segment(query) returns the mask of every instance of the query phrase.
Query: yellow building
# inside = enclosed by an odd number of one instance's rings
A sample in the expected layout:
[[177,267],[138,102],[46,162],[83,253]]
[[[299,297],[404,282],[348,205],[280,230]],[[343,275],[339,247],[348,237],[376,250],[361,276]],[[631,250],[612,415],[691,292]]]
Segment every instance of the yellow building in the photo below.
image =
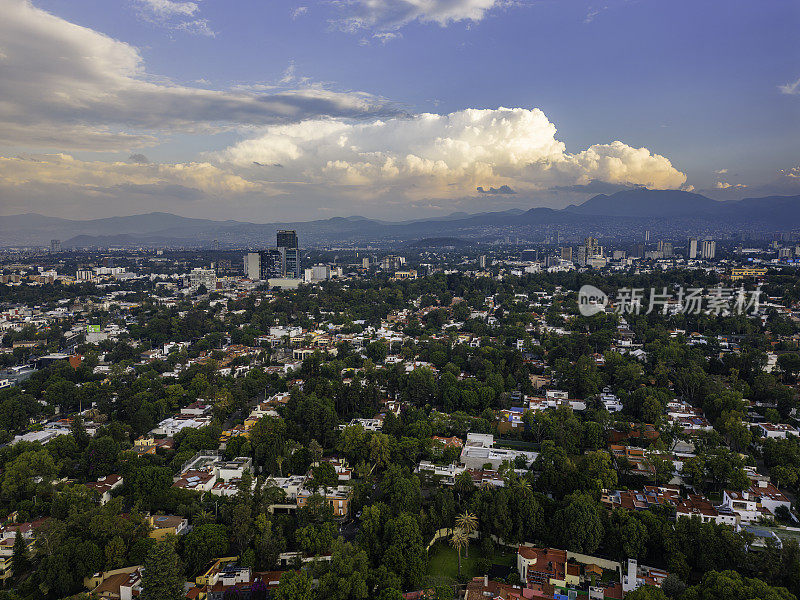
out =
[[151,528],[149,537],[160,540],[171,534],[175,536],[182,534],[188,526],[188,520],[181,516],[167,515],[153,515],[148,518],[148,523]]
[[730,280],[735,281],[747,278],[752,278],[761,277],[766,274],[768,269],[765,267],[741,267],[739,268],[731,268]]
[[[12,566],[13,546],[15,542],[15,537],[8,537],[0,541],[0,581],[4,587],[6,582],[12,575]],[[29,555],[33,552],[34,538],[23,538],[28,550]]]
[[212,560],[207,566],[203,573],[196,578],[197,585],[214,585],[218,579],[220,571],[222,571],[226,566],[235,564],[237,561],[237,557],[223,557]]

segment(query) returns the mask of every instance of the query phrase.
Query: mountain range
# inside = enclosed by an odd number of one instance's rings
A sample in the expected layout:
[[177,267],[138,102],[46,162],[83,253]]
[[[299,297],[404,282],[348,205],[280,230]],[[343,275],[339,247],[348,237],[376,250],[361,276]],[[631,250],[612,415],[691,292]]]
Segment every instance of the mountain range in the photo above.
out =
[[405,242],[427,237],[467,238],[491,241],[503,236],[564,228],[578,234],[585,231],[600,234],[607,231],[623,237],[626,230],[634,231],[643,226],[662,231],[708,231],[739,229],[787,230],[800,225],[800,196],[773,196],[721,202],[690,191],[631,189],[608,195],[599,194],[578,205],[572,205],[560,210],[540,207],[474,214],[460,213],[426,219],[392,222],[356,216],[301,222],[250,223],[231,220],[221,221],[185,217],[163,212],[88,220],[73,220],[31,213],[0,217],[0,246],[9,247],[39,245],[49,245],[51,239],[62,239],[62,247],[173,246],[208,246],[213,239],[219,241],[223,247],[271,246],[277,229],[296,229],[305,246],[335,242],[365,242],[374,243]]

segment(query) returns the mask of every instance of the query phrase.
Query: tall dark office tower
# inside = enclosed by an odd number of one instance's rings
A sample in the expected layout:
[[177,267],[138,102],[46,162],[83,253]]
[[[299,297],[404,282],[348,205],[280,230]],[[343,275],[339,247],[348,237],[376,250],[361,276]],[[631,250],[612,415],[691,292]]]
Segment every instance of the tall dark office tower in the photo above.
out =
[[300,253],[298,245],[298,237],[295,230],[279,230],[277,233],[277,249],[282,253],[282,276],[292,278],[301,278],[301,266]]
[[297,234],[295,230],[279,230],[277,233],[277,242],[276,246],[279,248],[298,248],[298,238]]
[[279,278],[285,276],[285,250],[280,248],[275,248],[260,253],[260,259],[261,279],[266,280],[272,278]]

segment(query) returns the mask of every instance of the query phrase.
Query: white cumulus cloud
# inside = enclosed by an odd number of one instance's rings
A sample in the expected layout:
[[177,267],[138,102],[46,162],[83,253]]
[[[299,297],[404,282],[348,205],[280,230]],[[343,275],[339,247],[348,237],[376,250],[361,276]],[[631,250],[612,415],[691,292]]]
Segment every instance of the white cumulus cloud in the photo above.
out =
[[731,184],[727,182],[722,181],[718,181],[714,184],[716,189],[742,189],[748,186],[744,184]]
[[483,19],[487,12],[494,8],[507,5],[503,0],[340,0],[338,4],[345,13],[344,17],[337,23],[344,28],[352,31],[363,29],[394,30],[415,21],[426,23],[435,23],[441,26],[446,26],[454,22],[464,21],[477,22]]
[[779,90],[784,94],[791,95],[800,95],[800,77],[798,79],[792,82],[778,86]]
[[153,13],[164,17],[168,17],[176,15],[191,16],[195,14],[199,10],[199,6],[198,2],[188,1],[162,0],[139,0],[141,5],[149,10]]
[[789,169],[783,170],[779,170],[779,174],[780,174],[787,178],[796,179],[800,178],[800,166],[796,166]]
[[214,37],[215,35],[207,19],[196,17],[200,9],[199,2],[188,0],[138,0],[138,14],[143,20],[166,28],[204,36]]
[[[0,65],[0,144],[42,148],[111,150],[153,143],[153,133],[178,130],[188,132],[216,130],[225,126],[254,125],[301,120],[322,116],[353,117],[391,113],[385,102],[365,93],[336,92],[321,88],[308,87],[263,93],[245,90],[214,90],[191,87],[159,79],[148,73],[138,49],[88,28],[76,25],[35,7],[28,0],[0,0],[0,36],[4,57]],[[162,3],[167,11],[174,3]]]
[[422,114],[412,117],[355,122],[339,119],[314,120],[264,128],[258,136],[241,142],[215,155],[214,159],[239,168],[247,168],[255,164],[282,164],[283,176],[311,183],[327,182],[361,195],[390,192],[414,199],[435,197],[449,198],[475,194],[477,188],[508,186],[518,192],[534,191],[558,186],[583,185],[596,181],[626,185],[639,185],[657,189],[678,188],[685,184],[686,176],[665,157],[652,153],[646,148],[634,148],[619,141],[594,145],[578,153],[567,153],[565,144],[556,138],[556,128],[540,109],[499,108],[495,109],[469,109],[446,114]]

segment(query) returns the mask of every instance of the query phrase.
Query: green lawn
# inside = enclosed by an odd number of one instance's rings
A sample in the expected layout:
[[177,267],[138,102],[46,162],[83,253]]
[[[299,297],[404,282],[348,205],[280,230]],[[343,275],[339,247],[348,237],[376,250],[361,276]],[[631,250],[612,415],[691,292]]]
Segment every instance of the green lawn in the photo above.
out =
[[[433,585],[450,584],[458,582],[458,554],[451,546],[441,542],[434,545],[429,552],[428,578],[427,585]],[[470,546],[468,559],[462,552],[462,568],[460,581],[469,581],[472,577],[485,575],[476,571],[476,563],[485,558],[477,542],[473,540]],[[500,548],[490,557],[493,564],[500,564],[512,567],[516,564],[516,553],[504,548]]]

